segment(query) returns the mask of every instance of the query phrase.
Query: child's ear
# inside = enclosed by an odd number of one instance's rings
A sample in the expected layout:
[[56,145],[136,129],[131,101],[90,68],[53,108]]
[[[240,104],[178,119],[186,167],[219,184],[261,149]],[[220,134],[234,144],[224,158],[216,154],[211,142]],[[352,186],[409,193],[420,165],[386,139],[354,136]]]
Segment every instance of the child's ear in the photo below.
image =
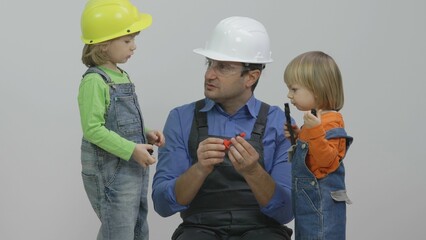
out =
[[100,45],[100,47],[101,51],[104,52],[108,51],[109,44],[110,43],[106,42]]

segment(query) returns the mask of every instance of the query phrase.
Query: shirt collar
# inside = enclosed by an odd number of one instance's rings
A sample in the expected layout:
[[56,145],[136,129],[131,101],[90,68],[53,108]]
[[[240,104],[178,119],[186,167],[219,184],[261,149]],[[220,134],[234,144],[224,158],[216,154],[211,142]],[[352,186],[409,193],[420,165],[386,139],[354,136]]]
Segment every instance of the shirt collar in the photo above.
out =
[[[254,93],[242,108],[245,108],[253,118],[257,118],[257,113],[259,109],[258,105],[259,107],[258,100],[254,97]],[[216,104],[214,101],[208,98],[205,98],[205,106],[199,111],[203,112],[207,112],[211,110]],[[221,108],[219,105],[218,107],[221,109]]]

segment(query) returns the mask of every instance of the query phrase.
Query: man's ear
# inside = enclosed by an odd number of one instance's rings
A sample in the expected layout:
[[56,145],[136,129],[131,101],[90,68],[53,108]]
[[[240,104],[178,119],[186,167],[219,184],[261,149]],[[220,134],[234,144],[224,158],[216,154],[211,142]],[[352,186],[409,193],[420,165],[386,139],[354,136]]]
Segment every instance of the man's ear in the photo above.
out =
[[261,70],[256,69],[254,70],[249,70],[247,74],[248,79],[247,82],[247,87],[248,87],[252,88],[250,87],[252,86],[257,82],[260,77],[261,72],[259,71]]

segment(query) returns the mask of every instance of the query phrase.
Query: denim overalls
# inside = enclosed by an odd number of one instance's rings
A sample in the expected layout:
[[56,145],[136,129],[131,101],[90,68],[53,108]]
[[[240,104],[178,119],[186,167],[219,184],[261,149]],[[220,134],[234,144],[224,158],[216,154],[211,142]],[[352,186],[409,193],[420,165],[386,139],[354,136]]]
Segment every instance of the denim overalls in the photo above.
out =
[[[222,163],[218,164],[205,180],[202,186],[197,194],[190,204],[189,208],[181,213],[183,222],[174,233],[172,239],[181,239],[183,232],[189,227],[197,227],[199,230],[187,239],[195,240],[206,239],[198,233],[209,231],[211,235],[215,235],[219,239],[228,239],[229,236],[240,236],[250,230],[257,229],[261,229],[266,227],[273,228],[281,236],[288,236],[287,229],[276,221],[261,212],[259,205],[246,181],[235,169],[229,159],[228,155],[225,155],[225,159]],[[192,160],[192,165],[198,161],[196,153],[199,143],[209,137],[208,132],[207,113],[198,111],[204,106],[204,98],[196,103],[193,121],[189,139],[188,147]],[[251,138],[247,140],[256,150],[260,154],[259,162],[264,168],[263,149],[263,145],[262,141],[268,112],[269,112],[269,105],[262,103],[256,122],[251,133]],[[213,136],[220,138],[226,138],[221,136]],[[279,239],[287,239],[283,237]]]
[[[343,162],[341,162],[337,170],[333,172],[321,179],[317,179],[307,167],[305,161],[309,147],[307,143],[298,140],[296,146],[295,151],[292,155],[292,185],[293,207],[295,218],[295,240],[345,240],[346,218],[346,205],[351,203],[346,193],[344,176],[345,174]],[[326,139],[339,138],[346,138],[346,151],[352,142],[353,138],[347,135],[343,128],[335,128],[326,132]]]
[[[147,202],[147,193],[149,178],[149,168],[144,168],[132,159],[127,161],[107,152],[83,138],[81,149],[82,176],[85,189],[92,206],[101,222],[101,227],[99,231],[97,239],[108,240],[147,240],[148,236],[147,213],[148,209]],[[98,68],[89,68],[84,75],[94,72],[100,74],[110,87],[110,104],[105,117],[106,122],[105,127],[123,137],[136,143],[146,143],[145,139],[142,115],[138,102],[133,83],[119,84],[113,84],[108,75]]]

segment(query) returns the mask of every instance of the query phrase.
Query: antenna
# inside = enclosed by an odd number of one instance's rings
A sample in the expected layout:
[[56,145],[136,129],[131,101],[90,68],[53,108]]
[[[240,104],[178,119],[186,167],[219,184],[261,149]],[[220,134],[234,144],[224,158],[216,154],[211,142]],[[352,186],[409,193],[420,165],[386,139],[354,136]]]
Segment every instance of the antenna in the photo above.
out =
[[293,129],[291,123],[290,110],[289,105],[290,104],[286,103],[284,105],[286,120],[287,123],[286,123],[288,131],[289,131],[290,135],[291,144],[294,145],[295,145],[295,142]]

